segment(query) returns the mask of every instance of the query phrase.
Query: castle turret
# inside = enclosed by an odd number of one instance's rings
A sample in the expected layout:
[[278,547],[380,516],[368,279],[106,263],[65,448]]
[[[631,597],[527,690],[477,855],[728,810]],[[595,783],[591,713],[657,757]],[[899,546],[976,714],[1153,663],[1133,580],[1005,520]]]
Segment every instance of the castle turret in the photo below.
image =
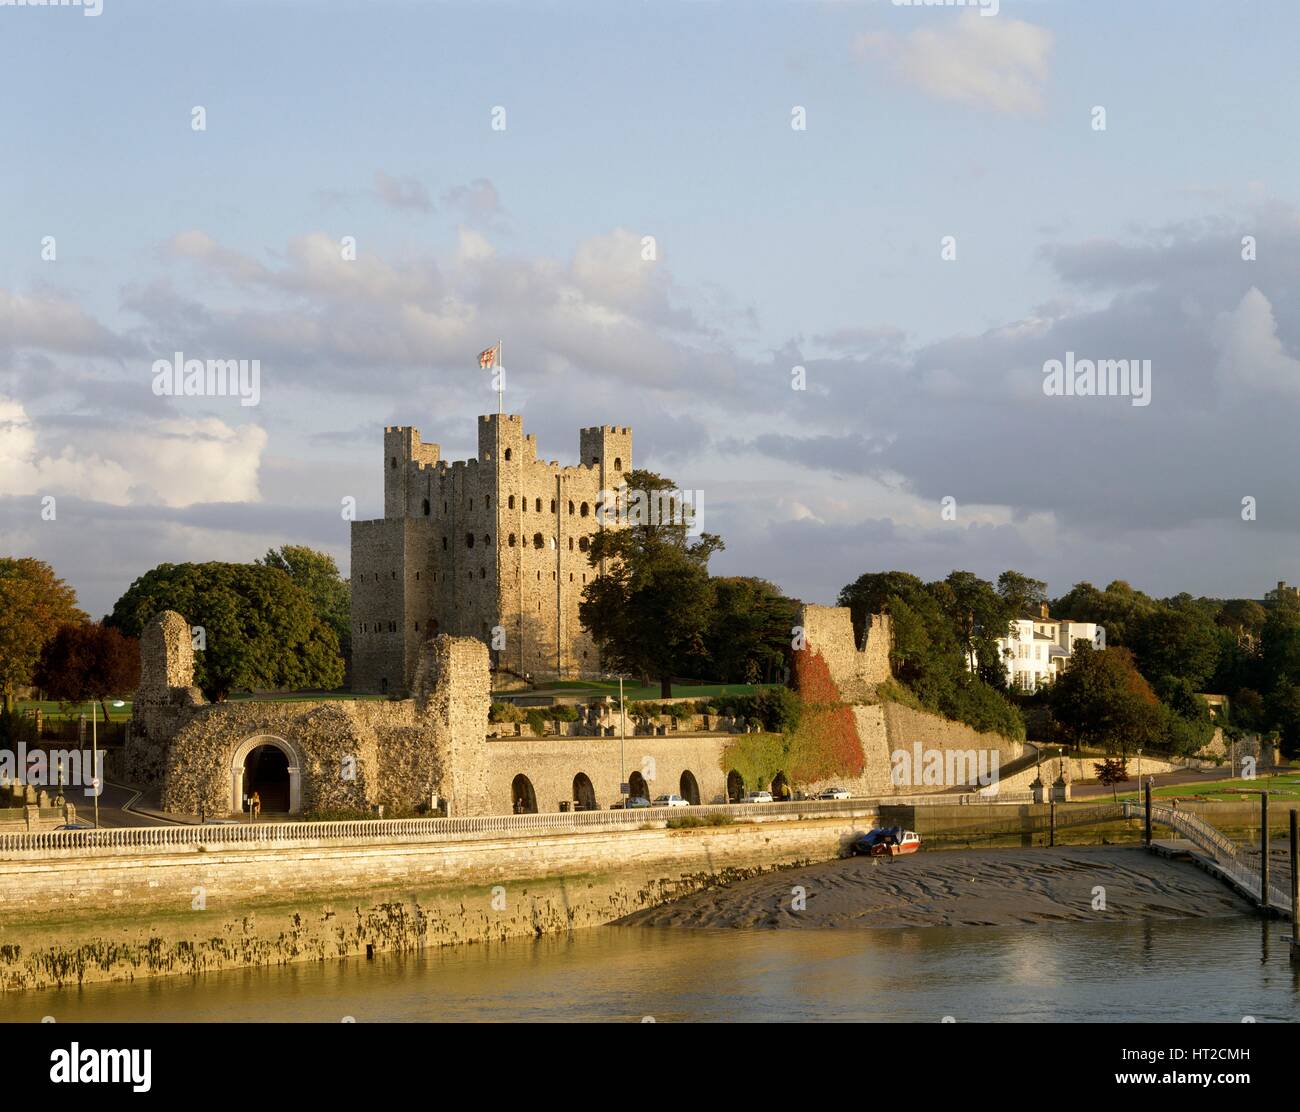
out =
[[630,427],[600,426],[580,429],[580,464],[584,466],[596,466],[599,470],[599,487],[601,491],[615,489],[623,480],[623,475],[632,468],[632,431]]
[[440,449],[437,444],[422,444],[418,429],[408,426],[387,426],[384,433],[384,518],[401,518],[408,513],[408,487],[411,481],[411,464],[433,465],[439,461]]

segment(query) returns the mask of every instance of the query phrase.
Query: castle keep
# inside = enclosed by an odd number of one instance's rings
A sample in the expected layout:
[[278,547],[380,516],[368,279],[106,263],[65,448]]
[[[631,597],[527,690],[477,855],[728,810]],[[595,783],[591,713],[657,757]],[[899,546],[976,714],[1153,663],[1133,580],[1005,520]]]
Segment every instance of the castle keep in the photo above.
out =
[[374,693],[398,693],[410,690],[422,643],[439,634],[476,637],[490,646],[493,667],[525,675],[583,676],[600,672],[599,651],[578,620],[578,606],[586,583],[600,571],[586,557],[593,534],[601,528],[597,512],[601,491],[615,489],[632,465],[632,429],[606,426],[581,429],[577,467],[539,460],[535,436],[524,434],[519,415],[489,415],[478,418],[478,458],[450,463],[441,459],[439,445],[422,443],[417,429],[403,425],[384,429],[384,518],[351,524],[353,690]]

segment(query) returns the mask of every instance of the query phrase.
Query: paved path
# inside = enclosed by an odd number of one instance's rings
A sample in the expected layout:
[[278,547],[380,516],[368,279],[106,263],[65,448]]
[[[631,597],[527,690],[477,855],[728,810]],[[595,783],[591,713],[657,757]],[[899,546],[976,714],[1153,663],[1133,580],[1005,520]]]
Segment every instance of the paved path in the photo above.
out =
[[[99,825],[103,828],[174,825],[168,821],[129,809],[141,794],[135,789],[107,782],[99,799]],[[67,796],[77,809],[77,821],[94,825],[95,817],[95,803],[94,798],[81,794],[80,790],[72,790]]]
[[[1198,770],[1190,769],[1173,772],[1143,774],[1143,780],[1152,779],[1154,789],[1185,785],[1189,787],[1189,794],[1194,794],[1195,785],[1223,780],[1227,774],[1221,769]],[[1116,789],[1120,794],[1140,792],[1140,786],[1135,776],[1119,783],[1115,788],[1097,783],[1073,783],[1071,791],[1072,799],[1082,799],[1101,797],[1112,797]],[[1136,761],[1130,758],[1129,767],[1136,772]]]

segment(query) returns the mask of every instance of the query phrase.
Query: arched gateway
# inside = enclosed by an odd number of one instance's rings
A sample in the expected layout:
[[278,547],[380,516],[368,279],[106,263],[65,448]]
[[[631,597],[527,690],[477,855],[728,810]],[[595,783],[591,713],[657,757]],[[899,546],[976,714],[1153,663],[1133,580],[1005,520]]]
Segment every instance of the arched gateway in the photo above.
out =
[[236,813],[247,810],[244,800],[255,792],[260,796],[262,814],[286,813],[293,814],[301,812],[301,761],[292,744],[280,737],[264,734],[248,738],[236,747],[231,763],[231,812]]

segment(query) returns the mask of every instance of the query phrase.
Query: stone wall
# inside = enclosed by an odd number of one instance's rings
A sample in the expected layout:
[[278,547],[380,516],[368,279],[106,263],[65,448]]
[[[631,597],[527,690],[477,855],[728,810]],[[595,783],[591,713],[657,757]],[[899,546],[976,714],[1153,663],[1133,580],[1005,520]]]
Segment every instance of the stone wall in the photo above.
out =
[[849,609],[845,607],[828,607],[808,605],[801,610],[800,621],[807,649],[820,653],[844,699],[851,702],[873,699],[877,685],[891,678],[889,659],[891,632],[889,616],[884,614],[871,615],[861,647],[856,643]]
[[517,673],[581,675],[600,671],[597,648],[578,620],[578,606],[588,579],[599,572],[588,563],[587,549],[600,524],[596,515],[602,490],[613,489],[632,466],[632,429],[607,426],[580,430],[580,463],[575,467],[538,459],[535,436],[524,434],[520,416],[491,414],[478,418],[478,458],[453,462],[440,459],[439,446],[422,443],[417,429],[400,425],[384,429],[385,517],[352,524],[352,625],[354,690],[373,693],[409,691],[421,643],[436,632],[478,638],[491,645],[498,626],[505,638],[494,647],[494,665]]
[[625,830],[553,835],[534,834],[433,844],[344,846],[278,850],[233,850],[0,863],[0,989],[20,989],[351,956],[451,943],[478,942],[598,925],[690,892],[779,867],[835,857],[853,835],[874,825],[875,808],[864,808],[860,815],[694,829]]
[[132,782],[142,786],[161,785],[163,810],[185,814],[225,815],[240,810],[244,762],[256,747],[267,744],[283,751],[289,767],[290,811],[367,811],[382,803],[390,812],[429,808],[435,796],[449,800],[460,814],[482,814],[488,805],[485,731],[490,702],[487,648],[478,640],[441,635],[424,646],[418,672],[417,699],[402,700],[245,701],[207,705],[193,687],[187,624],[181,616],[169,611],[150,622],[142,639],[142,679],[127,740],[127,766]]

